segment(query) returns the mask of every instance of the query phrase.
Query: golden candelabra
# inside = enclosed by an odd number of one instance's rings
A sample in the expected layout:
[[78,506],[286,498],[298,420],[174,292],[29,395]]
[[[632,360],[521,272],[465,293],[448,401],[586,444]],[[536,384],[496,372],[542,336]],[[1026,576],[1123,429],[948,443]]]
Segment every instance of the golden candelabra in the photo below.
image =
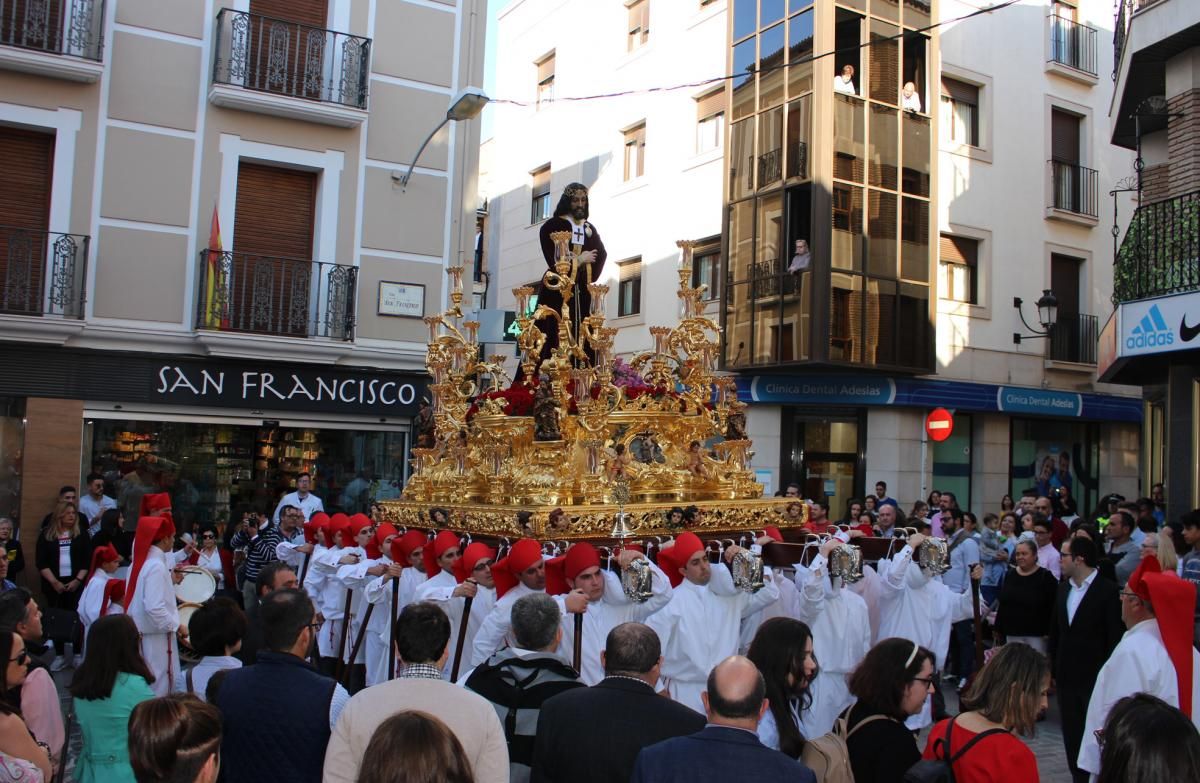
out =
[[[590,265],[582,262],[568,232],[554,232],[555,266],[543,276],[543,287],[561,294],[560,310],[541,304],[531,311],[534,287],[515,288],[519,377],[515,382],[506,374],[503,356],[481,357],[477,322],[462,320],[462,267],[449,267],[451,306],[443,314],[424,318],[430,333],[426,365],[431,376],[432,436],[412,452],[414,471],[400,501],[384,501],[387,517],[407,526],[422,526],[429,506],[449,508],[453,527],[485,535],[609,538],[618,517],[623,534],[658,535],[673,533],[668,511],[676,505],[696,505],[701,511],[691,527],[707,531],[752,530],[783,522],[781,500],[764,498],[750,467],[751,443],[745,434],[745,405],[738,400],[732,377],[717,373],[719,327],[703,313],[704,286],[691,286],[693,242],[679,241],[679,325],[650,327],[655,346],[621,367],[612,350],[617,330],[606,325],[605,302],[609,286],[588,282],[589,312],[575,314],[577,279],[591,280]],[[557,336],[557,344],[543,357],[548,337],[543,324]]]

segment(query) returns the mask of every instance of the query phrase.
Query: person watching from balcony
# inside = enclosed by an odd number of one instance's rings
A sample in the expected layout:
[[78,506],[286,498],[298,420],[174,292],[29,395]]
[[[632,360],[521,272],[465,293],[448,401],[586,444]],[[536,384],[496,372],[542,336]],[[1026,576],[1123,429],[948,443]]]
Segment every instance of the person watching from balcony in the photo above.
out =
[[922,108],[921,100],[919,95],[916,91],[915,85],[912,81],[908,81],[903,85],[902,96],[902,109],[906,111],[921,112]]
[[837,93],[857,96],[857,91],[853,80],[855,69],[853,65],[847,64],[842,67],[841,73],[834,77],[834,92]]

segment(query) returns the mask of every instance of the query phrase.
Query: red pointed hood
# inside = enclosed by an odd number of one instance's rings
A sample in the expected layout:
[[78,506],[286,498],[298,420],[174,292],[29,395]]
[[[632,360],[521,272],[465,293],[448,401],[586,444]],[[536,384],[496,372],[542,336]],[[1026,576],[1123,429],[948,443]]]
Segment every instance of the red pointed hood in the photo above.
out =
[[160,516],[141,517],[138,521],[133,550],[132,566],[130,570],[127,591],[129,596],[133,596],[136,589],[137,582],[140,572],[144,566],[151,546],[156,542],[168,536],[174,536],[175,530],[172,520],[168,517]]

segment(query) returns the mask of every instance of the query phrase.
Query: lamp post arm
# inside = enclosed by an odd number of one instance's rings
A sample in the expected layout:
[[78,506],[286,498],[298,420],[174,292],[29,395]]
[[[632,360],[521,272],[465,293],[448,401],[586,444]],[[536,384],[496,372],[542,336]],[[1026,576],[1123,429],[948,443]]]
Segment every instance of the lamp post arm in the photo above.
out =
[[431,131],[417,151],[406,173],[399,180],[402,190],[406,189],[416,165],[416,164],[424,150],[438,132],[450,122],[450,118],[447,116]]

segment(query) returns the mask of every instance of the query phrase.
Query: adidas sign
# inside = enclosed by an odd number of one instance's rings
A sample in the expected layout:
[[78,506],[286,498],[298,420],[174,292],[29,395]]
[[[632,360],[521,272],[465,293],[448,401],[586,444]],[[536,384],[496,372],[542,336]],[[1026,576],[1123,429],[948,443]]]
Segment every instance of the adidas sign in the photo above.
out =
[[1165,321],[1157,303],[1151,307],[1139,324],[1132,329],[1126,340],[1126,348],[1132,350],[1173,345],[1175,341],[1175,334]]

